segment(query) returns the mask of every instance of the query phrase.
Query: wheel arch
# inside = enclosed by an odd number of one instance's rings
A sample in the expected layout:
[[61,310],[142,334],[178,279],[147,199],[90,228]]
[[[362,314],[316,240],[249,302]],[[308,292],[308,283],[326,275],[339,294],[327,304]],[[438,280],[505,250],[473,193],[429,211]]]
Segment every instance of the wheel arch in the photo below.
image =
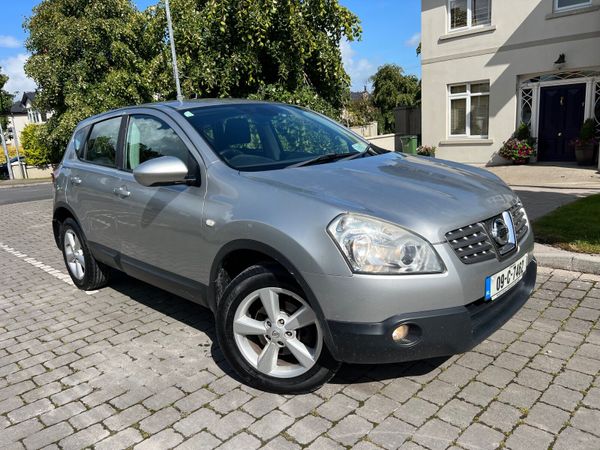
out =
[[52,222],[53,233],[56,245],[60,249],[60,227],[63,222],[68,218],[72,218],[79,226],[80,224],[73,210],[69,206],[69,205],[63,202],[57,202],[54,207]]
[[[224,288],[219,286],[219,273],[230,256],[246,252],[250,252],[256,256],[255,263],[266,262],[274,263],[278,265],[290,274],[298,284],[306,296],[306,299],[315,311],[323,329],[325,342],[333,355],[337,353],[326,319],[316,296],[300,272],[289,259],[276,249],[264,243],[252,240],[243,239],[230,242],[222,247],[217,254],[211,267],[208,294],[208,303],[211,310],[216,314],[219,299],[218,297]],[[261,261],[259,256],[266,257]]]

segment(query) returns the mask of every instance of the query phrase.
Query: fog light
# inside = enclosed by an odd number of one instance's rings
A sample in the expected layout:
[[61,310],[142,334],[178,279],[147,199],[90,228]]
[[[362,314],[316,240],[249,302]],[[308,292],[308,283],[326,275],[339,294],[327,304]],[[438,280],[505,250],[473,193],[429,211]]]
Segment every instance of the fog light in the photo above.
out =
[[392,334],[392,337],[395,342],[404,340],[407,336],[409,332],[409,325],[401,325],[394,330]]

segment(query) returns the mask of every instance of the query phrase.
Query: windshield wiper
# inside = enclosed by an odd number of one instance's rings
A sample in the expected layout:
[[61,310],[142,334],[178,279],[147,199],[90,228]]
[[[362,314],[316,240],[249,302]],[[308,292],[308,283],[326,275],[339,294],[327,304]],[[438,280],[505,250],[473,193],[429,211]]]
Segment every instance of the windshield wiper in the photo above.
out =
[[316,157],[288,166],[292,168],[295,167],[301,167],[329,162],[335,161],[341,159],[349,158],[349,156],[355,156],[355,154],[341,153],[328,153],[326,154],[320,155]]
[[369,143],[367,147],[362,151],[355,153],[350,154],[347,158],[343,159],[346,160],[351,160],[364,157],[365,156],[370,155],[369,151],[370,151],[372,147],[370,143]]

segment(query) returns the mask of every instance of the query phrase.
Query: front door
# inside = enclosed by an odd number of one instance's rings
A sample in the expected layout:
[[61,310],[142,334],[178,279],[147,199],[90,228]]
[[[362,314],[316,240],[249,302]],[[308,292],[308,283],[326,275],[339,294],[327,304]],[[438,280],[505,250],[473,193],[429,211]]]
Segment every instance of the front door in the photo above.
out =
[[586,84],[573,84],[544,87],[540,89],[540,112],[538,140],[538,161],[575,161],[575,156],[571,141],[578,137],[584,119]]
[[203,179],[200,186],[183,184],[168,186],[145,187],[134,180],[132,170],[145,161],[162,156],[174,156],[186,163],[192,176],[199,179],[200,167],[190,150],[191,144],[186,137],[175,130],[175,123],[168,117],[134,113],[129,116],[124,142],[124,168],[119,185],[121,205],[118,216],[119,234],[122,238],[121,259],[125,272],[154,284],[159,277],[167,289],[184,297],[203,302],[202,291],[199,281],[209,270],[208,261],[203,257],[205,244],[202,222],[204,196],[207,180]]

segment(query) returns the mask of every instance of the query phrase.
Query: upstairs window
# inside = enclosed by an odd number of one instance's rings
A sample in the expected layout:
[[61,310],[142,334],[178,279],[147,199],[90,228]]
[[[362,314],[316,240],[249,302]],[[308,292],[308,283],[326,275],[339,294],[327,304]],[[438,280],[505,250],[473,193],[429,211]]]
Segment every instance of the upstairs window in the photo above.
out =
[[593,2],[590,0],[554,0],[554,7],[555,11],[562,11],[576,9],[582,7],[590,6]]
[[489,125],[489,82],[478,82],[474,83],[466,83],[449,86],[450,126],[450,137],[470,137],[487,138]]
[[449,23],[449,27],[451,31],[471,28],[481,26],[490,25],[491,21],[491,0],[449,0],[448,5]]

